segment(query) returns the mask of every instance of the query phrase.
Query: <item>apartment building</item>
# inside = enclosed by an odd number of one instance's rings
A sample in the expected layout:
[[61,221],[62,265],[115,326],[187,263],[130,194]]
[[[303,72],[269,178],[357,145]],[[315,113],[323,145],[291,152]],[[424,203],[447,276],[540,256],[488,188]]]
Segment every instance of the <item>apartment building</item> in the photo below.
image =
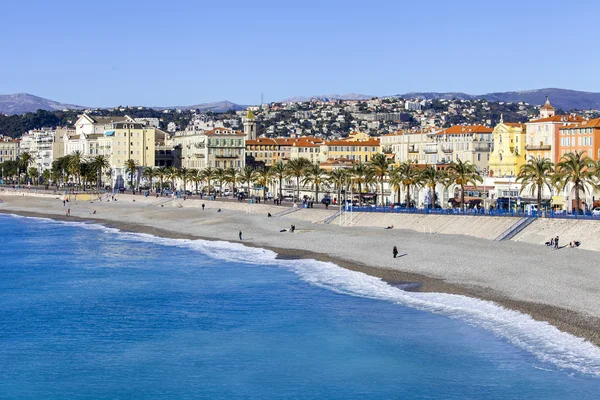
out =
[[0,136],[0,163],[7,161],[16,161],[19,155],[19,149],[20,141],[15,139],[10,138],[8,137]]
[[595,160],[600,160],[600,119],[592,119],[590,120],[585,120],[575,125],[570,125],[559,128],[559,132],[558,147],[557,151],[559,161],[565,153],[581,151],[586,155]]
[[526,131],[526,125],[519,123],[506,123],[502,121],[494,128],[492,135],[493,141],[493,150],[490,155],[489,166],[489,175],[497,177],[511,177],[517,175],[521,166],[526,163],[525,151]]

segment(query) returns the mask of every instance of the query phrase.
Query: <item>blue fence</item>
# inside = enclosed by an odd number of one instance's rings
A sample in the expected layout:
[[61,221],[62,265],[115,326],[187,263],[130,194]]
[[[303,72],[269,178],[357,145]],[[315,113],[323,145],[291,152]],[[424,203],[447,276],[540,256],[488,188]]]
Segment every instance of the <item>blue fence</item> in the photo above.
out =
[[346,206],[345,210],[355,212],[374,212],[381,213],[414,214],[452,215],[485,216],[514,217],[562,218],[567,219],[600,220],[600,215],[594,215],[590,212],[582,213],[578,214],[559,211],[539,212],[526,213],[522,211],[493,209],[487,210],[482,208],[478,210],[472,209],[463,210],[459,208],[442,209],[438,208],[411,208],[372,206]]

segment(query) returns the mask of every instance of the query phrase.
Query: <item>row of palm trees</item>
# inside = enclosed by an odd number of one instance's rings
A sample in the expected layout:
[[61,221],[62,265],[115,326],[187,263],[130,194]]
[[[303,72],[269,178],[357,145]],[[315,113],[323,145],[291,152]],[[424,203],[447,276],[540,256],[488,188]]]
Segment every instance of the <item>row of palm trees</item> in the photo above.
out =
[[550,159],[541,157],[531,158],[520,169],[516,181],[521,184],[521,191],[528,190],[533,197],[534,193],[537,197],[537,204],[538,210],[542,210],[542,193],[546,187],[551,193],[553,190],[562,191],[569,186],[573,188],[575,200],[575,210],[580,213],[581,209],[580,204],[581,193],[593,193],[593,191],[600,188],[600,160],[596,162],[585,153],[581,151],[565,153],[556,165]]

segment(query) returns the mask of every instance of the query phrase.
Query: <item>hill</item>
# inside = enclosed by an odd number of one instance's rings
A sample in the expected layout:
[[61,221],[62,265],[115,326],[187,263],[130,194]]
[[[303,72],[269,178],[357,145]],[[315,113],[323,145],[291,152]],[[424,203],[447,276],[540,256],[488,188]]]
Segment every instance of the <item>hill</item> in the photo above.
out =
[[68,109],[83,109],[87,107],[62,103],[25,93],[17,93],[19,94],[0,95],[0,114],[22,114],[28,112],[35,112],[39,109],[49,111],[54,111]]
[[283,103],[299,102],[320,101],[345,100],[368,100],[374,98],[375,96],[353,93],[348,93],[346,94],[332,94],[326,95],[304,96],[298,96],[290,97],[281,101]]
[[450,99],[454,98],[467,100],[480,99],[499,102],[512,102],[514,103],[522,101],[534,105],[542,105],[545,101],[547,95],[553,106],[565,110],[587,110],[591,109],[600,110],[600,93],[588,92],[554,88],[541,89],[518,91],[489,93],[481,95],[474,95],[458,92],[449,92],[445,93],[431,92],[413,92],[397,95],[394,97],[411,98],[434,99]]

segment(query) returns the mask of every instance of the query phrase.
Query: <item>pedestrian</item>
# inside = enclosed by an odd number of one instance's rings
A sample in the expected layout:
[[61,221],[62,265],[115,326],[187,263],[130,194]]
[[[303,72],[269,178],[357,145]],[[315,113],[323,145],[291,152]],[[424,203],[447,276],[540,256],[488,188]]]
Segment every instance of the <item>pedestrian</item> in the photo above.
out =
[[63,200],[63,206],[66,206],[66,202],[67,201]]
[[239,234],[239,240],[243,240],[242,237],[242,232],[240,229]]
[[65,215],[70,216],[70,207],[67,211],[67,214]]
[[205,204],[203,202],[202,206],[202,210],[206,209],[205,208]]
[[555,249],[559,249],[559,236],[556,236],[554,242]]
[[393,246],[393,258],[397,258],[398,252],[397,246]]

